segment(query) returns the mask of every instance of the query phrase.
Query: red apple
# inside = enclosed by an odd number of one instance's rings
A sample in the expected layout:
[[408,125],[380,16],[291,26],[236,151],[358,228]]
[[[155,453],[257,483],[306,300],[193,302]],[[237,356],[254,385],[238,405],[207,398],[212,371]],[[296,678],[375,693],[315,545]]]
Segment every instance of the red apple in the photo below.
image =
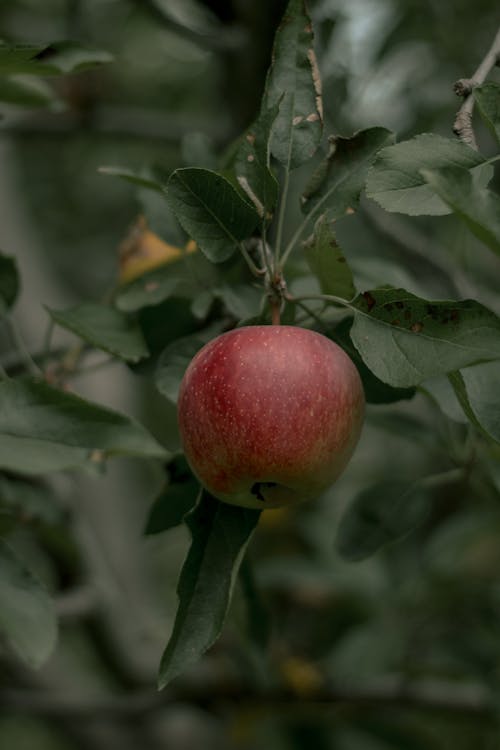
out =
[[332,484],[348,463],[359,438],[364,414],[364,392],[356,367],[341,348],[319,333],[292,326],[271,325],[239,328],[221,335],[203,347],[189,365],[181,384],[178,406],[179,428],[187,460],[202,485],[220,500],[241,506],[262,509],[280,507],[315,497]]

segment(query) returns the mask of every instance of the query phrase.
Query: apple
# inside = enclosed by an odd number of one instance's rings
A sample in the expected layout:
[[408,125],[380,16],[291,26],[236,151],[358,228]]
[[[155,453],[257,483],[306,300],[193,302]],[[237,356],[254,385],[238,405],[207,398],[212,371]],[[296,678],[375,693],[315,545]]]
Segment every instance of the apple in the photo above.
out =
[[263,509],[281,507],[316,497],[333,483],[346,466],[358,441],[363,421],[365,400],[362,384],[356,367],[342,349],[329,339],[316,332],[293,326],[267,325],[234,329],[219,336],[204,346],[195,356],[188,367],[181,383],[178,404],[178,419],[181,438],[188,463],[200,482],[212,495],[225,502],[245,507]]

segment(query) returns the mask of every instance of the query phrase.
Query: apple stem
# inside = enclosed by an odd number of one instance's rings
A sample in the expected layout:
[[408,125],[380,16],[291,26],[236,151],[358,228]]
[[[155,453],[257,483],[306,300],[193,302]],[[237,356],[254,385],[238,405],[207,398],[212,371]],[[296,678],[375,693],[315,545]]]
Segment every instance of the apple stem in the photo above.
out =
[[280,325],[281,301],[277,297],[273,296],[270,300],[271,312],[271,319],[272,325]]
[[287,297],[288,293],[285,279],[281,273],[275,273],[270,279],[269,276],[266,280],[267,293],[271,310],[272,325],[280,325],[280,316],[283,302]]

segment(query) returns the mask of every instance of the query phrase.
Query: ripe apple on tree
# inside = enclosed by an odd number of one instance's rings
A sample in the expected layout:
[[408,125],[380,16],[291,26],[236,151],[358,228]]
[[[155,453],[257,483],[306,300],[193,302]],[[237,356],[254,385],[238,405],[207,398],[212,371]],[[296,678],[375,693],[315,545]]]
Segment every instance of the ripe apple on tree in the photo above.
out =
[[240,328],[224,333],[203,347],[190,363],[181,384],[178,406],[179,428],[187,460],[202,485],[217,498],[231,504],[260,509],[281,507],[316,497],[334,482],[346,466],[359,439],[364,413],[364,392],[357,369],[343,350],[329,339],[316,332],[292,326],[271,325]]

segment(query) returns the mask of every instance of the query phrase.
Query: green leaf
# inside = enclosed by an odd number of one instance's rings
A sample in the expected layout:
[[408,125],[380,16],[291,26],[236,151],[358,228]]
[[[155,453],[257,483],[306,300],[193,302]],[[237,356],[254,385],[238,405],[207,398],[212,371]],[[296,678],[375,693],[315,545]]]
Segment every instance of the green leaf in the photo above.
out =
[[404,536],[424,521],[429,512],[431,495],[424,481],[410,483],[406,481],[391,481],[381,482],[361,491],[349,507],[341,519],[336,540],[336,547],[343,558],[352,561],[359,561],[374,554],[379,548]]
[[213,297],[221,300],[229,313],[238,320],[245,319],[256,315],[259,309],[262,298],[262,290],[248,284],[242,284],[235,283],[231,284],[221,284],[213,289]]
[[56,110],[62,108],[62,102],[57,96],[52,88],[44,81],[33,78],[18,78],[13,76],[11,77],[0,77],[0,101],[18,106],[30,108],[43,108],[47,107]]
[[335,328],[330,335],[335,342],[344,349],[354,363],[357,368],[362,381],[367,403],[380,404],[388,404],[397,402],[401,400],[410,400],[415,394],[415,388],[400,388],[391,386],[381,380],[367,367],[356,348],[354,347],[350,336],[350,332],[354,318],[349,317],[343,319]]
[[204,491],[198,505],[186,518],[192,537],[192,543],[181,573],[178,587],[179,605],[172,634],[161,661],[159,676],[159,687],[163,688],[174,678],[198,660],[201,656],[217,639],[222,629],[229,606],[234,585],[245,549],[258,522],[260,511],[246,509],[220,502]]
[[189,269],[192,264],[198,262],[190,258],[189,265],[180,259],[161,266],[146,273],[119,289],[116,294],[114,301],[117,308],[126,313],[135,312],[144,308],[156,306],[174,296],[191,298],[198,290],[195,279],[190,277]]
[[449,167],[438,170],[422,170],[422,175],[434,193],[442,199],[468,227],[470,231],[495,252],[500,255],[500,197],[486,188],[478,188],[474,183],[471,173],[466,169],[459,167]]
[[472,364],[500,358],[500,320],[495,314],[474,300],[452,301],[429,301],[418,297],[402,289],[375,289],[358,296],[354,302],[355,318],[351,333],[352,340],[365,363],[378,378],[394,386],[403,387],[417,385],[427,379],[453,371]]
[[478,429],[496,442],[500,443],[500,403],[498,397],[500,378],[500,363],[496,361],[482,364],[452,373],[448,376],[457,398],[466,416]]
[[222,262],[231,256],[240,241],[250,236],[258,222],[258,213],[242,199],[230,182],[220,175],[209,170],[194,168],[177,169],[171,176],[168,182],[167,199],[182,226],[191,238],[194,239],[209,260],[215,263]]
[[498,142],[500,143],[500,84],[489,82],[473,89],[473,95],[478,108],[486,123],[495,135]]
[[71,331],[91,345],[108,352],[126,361],[135,362],[148,356],[148,350],[140,328],[125,315],[117,310],[104,305],[88,302],[67,310],[57,311],[47,308],[52,319],[59,325]]
[[310,269],[319,281],[321,293],[339,296],[348,300],[352,299],[356,292],[351,271],[337,241],[331,225],[324,216],[317,222],[312,238],[304,244],[305,253]]
[[22,659],[31,667],[40,667],[52,653],[57,639],[57,623],[54,605],[50,596],[38,581],[4,542],[0,540],[0,632],[18,655]]
[[314,154],[321,140],[323,124],[323,117],[320,78],[313,46],[313,33],[311,20],[306,10],[304,0],[290,0],[286,11],[275,36],[271,66],[268,73],[263,101],[263,110],[271,110],[279,103],[279,113],[275,121],[271,138],[271,151],[274,157],[288,169],[294,169],[310,159]]
[[189,468],[184,456],[178,456],[171,461],[168,466],[168,482],[153,504],[149,514],[144,533],[148,535],[159,533],[179,525],[183,522],[187,513],[192,510],[197,500],[200,490],[199,484]]
[[118,290],[114,300],[116,307],[123,312],[132,312],[157,306],[173,297],[191,300],[196,298],[206,289],[212,289],[219,279],[217,268],[205,258],[202,253],[196,251],[189,253],[185,252],[182,256],[143,274]]
[[0,253],[0,316],[2,316],[7,310],[11,308],[15,301],[19,292],[20,280],[17,264],[14,258]]
[[19,44],[12,45],[0,40],[0,75],[19,73],[30,72],[35,63],[33,62],[37,55],[43,51],[47,45]]
[[45,45],[10,45],[0,42],[0,75],[19,73],[44,76],[82,72],[113,61],[113,56],[108,52],[88,47],[74,41],[60,41]]
[[463,411],[458,401],[448,376],[444,375],[428,380],[419,389],[431,398],[444,414],[450,419],[459,423],[466,424],[468,420]]
[[233,167],[236,180],[240,187],[254,205],[257,212],[262,219],[270,219],[274,212],[278,196],[278,183],[269,166],[270,156],[270,149],[269,144],[272,126],[276,119],[279,108],[279,103],[270,109],[262,112],[256,120],[245,133],[234,158]]
[[176,339],[166,347],[160,356],[155,376],[155,384],[160,393],[173,403],[177,403],[180,384],[188,365],[197,352],[209,341],[215,336],[215,329],[209,328],[202,332]]
[[302,210],[307,213],[316,208],[332,219],[340,218],[349,210],[353,209],[358,205],[360,193],[364,187],[368,169],[381,149],[394,141],[394,134],[384,128],[376,127],[357,132],[350,139],[339,136],[331,137],[329,151],[326,157],[319,165],[307,184],[302,197]]
[[64,515],[62,507],[57,504],[51,490],[43,484],[18,478],[12,478],[0,475],[0,518],[5,515],[23,523],[37,521],[51,525],[60,523],[63,519]]
[[478,185],[485,186],[493,176],[492,166],[484,164],[485,160],[479,153],[457,139],[453,140],[434,134],[421,134],[410,140],[390,146],[381,150],[368,173],[366,184],[367,195],[388,211],[414,215],[443,215],[450,212],[448,207],[437,197],[426,183],[421,170],[426,169],[438,169],[451,166],[459,166],[469,169],[474,169]]
[[36,60],[42,65],[44,70],[43,75],[47,75],[50,72],[54,74],[62,74],[77,73],[98,67],[113,61],[113,55],[106,51],[88,47],[77,42],[73,41],[61,41],[52,43],[36,56]]
[[118,178],[125,181],[143,188],[147,188],[163,195],[164,189],[164,185],[148,171],[144,171],[144,173],[139,173],[129,168],[118,166],[102,166],[98,168],[98,172],[101,174]]
[[134,420],[69,393],[61,391],[42,381],[19,379],[0,382],[0,468],[27,474],[37,474],[73,468],[91,468],[102,464],[103,460],[109,456],[118,455],[165,458],[166,452],[142,426]]

